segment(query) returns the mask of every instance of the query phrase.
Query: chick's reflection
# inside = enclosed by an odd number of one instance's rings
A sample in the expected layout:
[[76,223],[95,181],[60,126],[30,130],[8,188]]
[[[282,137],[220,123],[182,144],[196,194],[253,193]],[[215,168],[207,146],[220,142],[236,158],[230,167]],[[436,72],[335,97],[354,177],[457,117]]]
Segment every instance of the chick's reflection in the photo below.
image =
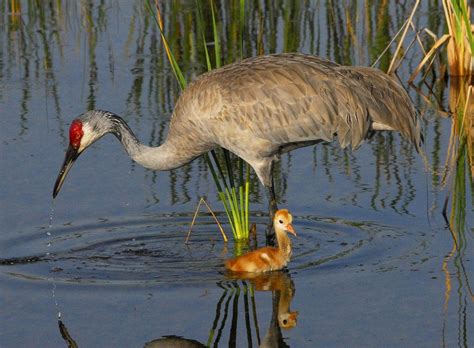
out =
[[286,329],[291,329],[297,325],[298,311],[290,311],[290,305],[295,293],[295,289],[293,281],[288,273],[279,271],[280,272],[274,272],[255,274],[251,273],[241,274],[229,274],[229,277],[236,279],[236,278],[250,281],[254,286],[255,290],[260,291],[272,291],[273,295],[273,314],[275,317],[275,311],[278,322],[278,327]]

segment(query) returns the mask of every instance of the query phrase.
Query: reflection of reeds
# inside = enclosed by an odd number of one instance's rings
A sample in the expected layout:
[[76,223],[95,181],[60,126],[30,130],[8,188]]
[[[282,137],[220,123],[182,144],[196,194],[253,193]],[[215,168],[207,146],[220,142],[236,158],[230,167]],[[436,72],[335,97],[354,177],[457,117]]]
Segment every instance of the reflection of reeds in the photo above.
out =
[[67,344],[68,348],[77,348],[78,346],[77,342],[73,339],[68,330],[66,326],[60,318],[58,321],[59,330],[62,337],[66,344]]
[[464,111],[464,117],[465,131],[467,139],[468,152],[471,176],[471,179],[474,178],[474,98],[473,85],[470,85],[468,89],[466,104]]
[[[474,191],[474,100],[471,82],[472,76],[474,44],[470,19],[470,9],[465,0],[443,0],[443,8],[448,29],[448,33],[443,35],[438,39],[430,29],[423,29],[436,41],[412,73],[409,82],[413,82],[422,69],[430,71],[434,59],[443,46],[447,46],[448,69],[451,76],[450,83],[449,113],[452,117],[452,125],[442,185],[450,185],[450,195],[446,198],[443,210],[444,215],[453,239],[452,249],[443,261],[442,269],[445,274],[445,298],[444,311],[447,312],[449,301],[452,295],[452,283],[453,273],[449,269],[452,263],[456,270],[454,273],[460,288],[464,288],[458,295],[467,294],[473,301],[474,297],[468,276],[463,263],[468,241],[467,235],[471,226],[466,222],[469,210],[469,197]],[[399,31],[402,35],[390,67],[389,72],[395,71],[403,58],[396,64],[395,60],[399,56],[398,52],[402,50],[404,40],[410,26],[416,31],[412,19],[420,1],[417,1],[410,16]],[[420,37],[416,34],[405,53],[417,40],[424,52]],[[442,65],[438,72],[433,69],[433,76],[444,76],[445,70]],[[423,75],[420,83],[432,88],[425,79],[427,75]],[[460,325],[460,330],[465,330],[465,320],[460,318],[464,323]],[[459,308],[458,313],[464,312],[465,308]],[[440,147],[436,148],[432,153],[437,153]],[[439,78],[437,82],[443,83],[443,79]],[[449,197],[452,202],[448,208]]]
[[12,31],[16,31],[21,25],[21,2],[18,0],[11,0],[10,7],[10,30]]
[[15,15],[21,13],[21,1],[19,0],[11,0],[10,7],[10,11],[11,15]]
[[[436,41],[433,46],[418,65],[408,81],[412,82],[421,70],[428,62],[431,66],[434,56],[443,45],[447,43],[448,64],[451,75],[466,76],[462,79],[452,79],[449,105],[453,120],[452,130],[446,163],[446,169],[443,181],[445,185],[450,172],[454,174],[453,201],[453,211],[462,212],[465,206],[458,204],[460,199],[465,199],[465,186],[460,184],[466,179],[463,169],[467,164],[470,168],[469,175],[471,184],[474,171],[474,153],[473,149],[474,137],[472,107],[473,102],[471,80],[474,46],[472,31],[472,26],[470,22],[470,10],[466,0],[443,0],[443,8],[448,29],[448,33]],[[400,63],[395,64],[398,54],[402,49],[404,40],[410,27],[415,30],[413,19],[420,3],[419,0],[415,3],[410,15],[395,37],[402,33],[393,59],[387,72],[392,73]],[[416,40],[420,45],[422,50],[424,50],[417,32],[407,51]],[[431,36],[435,36],[429,29],[425,29]],[[459,209],[461,205],[463,209]]]
[[[474,111],[474,100],[472,90],[472,85],[469,85],[467,78],[452,78],[451,82],[450,97],[450,109],[452,113],[452,127],[446,162],[446,169],[443,180],[444,185],[448,182],[448,178],[452,177],[451,191],[452,195],[451,214],[450,212],[449,222],[455,243],[457,243],[466,229],[465,223],[466,215],[466,202],[469,191],[472,191],[474,172],[474,151],[473,147],[474,139],[474,129],[473,125]],[[468,189],[468,182],[471,186],[471,190]]]
[[445,202],[444,212],[453,240],[453,245],[452,249],[443,261],[443,270],[445,274],[445,298],[444,311],[447,311],[452,289],[451,280],[452,276],[449,270],[449,264],[452,259],[456,270],[456,276],[460,286],[466,288],[466,293],[470,294],[471,300],[474,300],[474,295],[471,288],[469,278],[464,267],[463,258],[467,249],[467,243],[466,232],[469,233],[469,227],[466,222],[469,193],[474,190],[474,163],[473,159],[474,155],[473,147],[474,129],[473,125],[474,111],[474,104],[472,86],[468,84],[469,78],[451,78],[451,83],[449,103],[452,114],[452,127],[446,162],[446,170],[443,179],[444,184],[449,183],[448,178],[452,178],[451,185],[451,203],[449,217],[447,213],[448,197]]
[[[256,346],[275,347],[285,346],[281,329],[293,329],[297,324],[298,312],[289,310],[295,293],[294,284],[289,274],[285,272],[271,272],[260,274],[227,274],[229,280],[216,283],[224,291],[216,306],[216,313],[208,337],[207,346],[221,346],[225,327],[229,326],[229,346],[243,346],[237,342],[239,338],[237,329],[242,320],[238,317],[242,311],[242,307],[239,303],[243,297],[243,310],[247,346],[252,347],[254,334],[256,339]],[[272,314],[269,326],[262,339],[260,332],[255,297],[255,291],[271,292],[272,298]]]
[[451,83],[449,103],[453,121],[446,163],[446,169],[444,184],[451,169],[457,167],[460,163],[462,157],[468,166],[471,178],[474,176],[474,151],[473,147],[474,141],[474,99],[472,89],[472,85],[468,84],[469,78],[452,78]]

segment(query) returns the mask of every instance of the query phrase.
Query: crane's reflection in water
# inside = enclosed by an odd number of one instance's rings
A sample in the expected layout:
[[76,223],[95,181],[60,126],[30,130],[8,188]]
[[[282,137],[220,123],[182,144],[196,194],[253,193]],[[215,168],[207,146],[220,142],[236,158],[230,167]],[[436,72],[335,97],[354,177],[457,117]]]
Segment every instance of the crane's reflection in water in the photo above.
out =
[[[173,335],[167,335],[155,340],[146,343],[144,347],[198,347],[211,346],[216,347],[226,344],[222,341],[225,332],[229,330],[227,346],[232,347],[240,346],[242,342],[237,342],[237,331],[239,314],[242,313],[239,299],[243,298],[243,309],[247,344],[250,348],[254,346],[267,347],[288,347],[283,338],[281,329],[293,329],[297,324],[298,311],[290,311],[290,305],[295,293],[295,287],[289,273],[282,271],[258,274],[254,273],[226,273],[226,279],[216,284],[224,290],[216,305],[216,312],[206,345],[193,339],[189,339]],[[262,340],[261,336],[255,300],[255,291],[266,291],[271,292],[272,300],[272,314],[270,324]]]
[[61,336],[64,340],[66,343],[68,348],[76,348],[79,346],[78,345],[74,339],[71,336],[66,326],[62,320],[60,318],[58,321],[58,325]]
[[[285,271],[278,271],[260,274],[254,273],[244,273],[240,274],[230,273],[225,274],[225,279],[216,284],[224,291],[216,304],[215,315],[208,337],[208,341],[204,344],[194,339],[189,339],[173,334],[165,335],[159,338],[145,343],[144,347],[207,347],[211,346],[216,347],[226,344],[221,341],[225,336],[225,332],[229,330],[227,346],[232,347],[240,346],[242,342],[237,342],[237,331],[239,315],[242,311],[239,300],[243,297],[243,309],[247,344],[250,348],[254,346],[263,347],[288,347],[283,337],[281,329],[293,329],[297,324],[298,312],[290,309],[291,302],[295,294],[295,286],[289,273]],[[271,292],[272,300],[272,312],[270,324],[263,338],[261,336],[257,313],[257,306],[255,300],[255,291],[262,291]],[[68,347],[78,347],[78,345],[62,320],[59,320],[59,330]]]

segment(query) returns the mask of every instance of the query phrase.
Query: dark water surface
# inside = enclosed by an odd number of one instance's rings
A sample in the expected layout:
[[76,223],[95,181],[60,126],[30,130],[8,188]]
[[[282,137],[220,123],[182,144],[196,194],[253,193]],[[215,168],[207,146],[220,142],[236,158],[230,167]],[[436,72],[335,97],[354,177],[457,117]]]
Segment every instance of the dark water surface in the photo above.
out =
[[[298,235],[294,240],[294,255],[287,272],[248,279],[233,279],[224,273],[223,260],[233,255],[234,243],[225,244],[209,214],[200,214],[188,245],[184,241],[199,197],[206,196],[230,237],[231,233],[203,158],[174,171],[155,173],[132,163],[114,137],[108,136],[91,147],[75,164],[55,202],[50,195],[68,143],[67,131],[72,118],[90,108],[102,108],[123,115],[142,142],[156,146],[165,138],[170,115],[180,93],[161,43],[157,27],[142,1],[45,1],[43,6],[23,0],[18,14],[11,14],[11,3],[2,3],[0,22],[0,198],[0,347],[137,347],[179,342],[182,336],[195,346],[255,346],[330,347],[355,346],[474,347],[474,312],[472,286],[474,274],[473,185],[467,164],[460,165],[444,180],[452,122],[443,110],[449,111],[450,89],[433,73],[435,97],[423,98],[431,91],[422,83],[408,90],[423,119],[427,165],[399,134],[379,134],[355,152],[330,144],[304,148],[283,156],[275,171],[280,206],[291,210]],[[243,55],[289,51],[318,54],[345,64],[371,65],[408,16],[414,3],[349,1],[347,6],[329,1],[287,2],[261,1],[247,5]],[[205,70],[201,41],[197,31],[193,1],[162,3],[167,35],[189,80]],[[225,63],[238,58],[238,1],[218,3]],[[251,189],[251,221],[257,224],[259,246],[263,244],[267,201],[262,187],[256,180]],[[436,34],[442,33],[441,9],[425,4],[414,18],[417,27],[429,26]],[[421,58],[420,49],[412,49],[397,73],[404,83]],[[447,196],[451,231],[441,214]],[[298,310],[296,327],[283,330],[279,326],[294,326],[288,316]],[[385,70],[395,48],[378,63]],[[205,17],[210,15],[207,2],[203,8]]]

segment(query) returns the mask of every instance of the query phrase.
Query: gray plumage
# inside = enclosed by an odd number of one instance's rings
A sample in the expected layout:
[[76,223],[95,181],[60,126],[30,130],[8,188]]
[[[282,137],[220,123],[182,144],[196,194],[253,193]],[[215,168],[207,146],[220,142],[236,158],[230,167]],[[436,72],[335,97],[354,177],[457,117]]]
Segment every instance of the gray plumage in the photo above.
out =
[[[156,170],[168,170],[184,165],[202,154],[220,146],[227,149],[247,161],[254,169],[262,183],[268,188],[272,200],[272,165],[280,154],[302,146],[337,139],[341,147],[351,146],[353,150],[358,148],[372,130],[395,130],[411,141],[418,151],[421,141],[420,123],[406,91],[387,74],[372,68],[343,66],[318,57],[300,54],[277,54],[250,58],[203,74],[190,84],[177,101],[171,120],[167,139],[161,146],[153,148],[140,144],[124,121],[113,113],[96,110],[87,112],[77,119],[82,123],[84,132],[76,157],[87,147],[108,132],[112,132],[120,139],[131,158],[145,167]],[[63,168],[54,190],[56,195],[68,170]]]
[[399,131],[418,147],[420,143],[420,127],[415,111],[405,90],[390,77],[379,70],[365,67],[347,67],[313,56],[297,54],[282,54],[249,58],[203,75],[188,87],[179,99],[172,117],[168,139],[179,148],[179,152],[197,155],[217,146],[222,146],[247,161],[254,169],[265,186],[271,185],[271,162],[280,154],[297,147],[320,141],[332,141],[336,135],[342,148],[351,145],[354,150],[361,145],[371,129],[386,129]]

